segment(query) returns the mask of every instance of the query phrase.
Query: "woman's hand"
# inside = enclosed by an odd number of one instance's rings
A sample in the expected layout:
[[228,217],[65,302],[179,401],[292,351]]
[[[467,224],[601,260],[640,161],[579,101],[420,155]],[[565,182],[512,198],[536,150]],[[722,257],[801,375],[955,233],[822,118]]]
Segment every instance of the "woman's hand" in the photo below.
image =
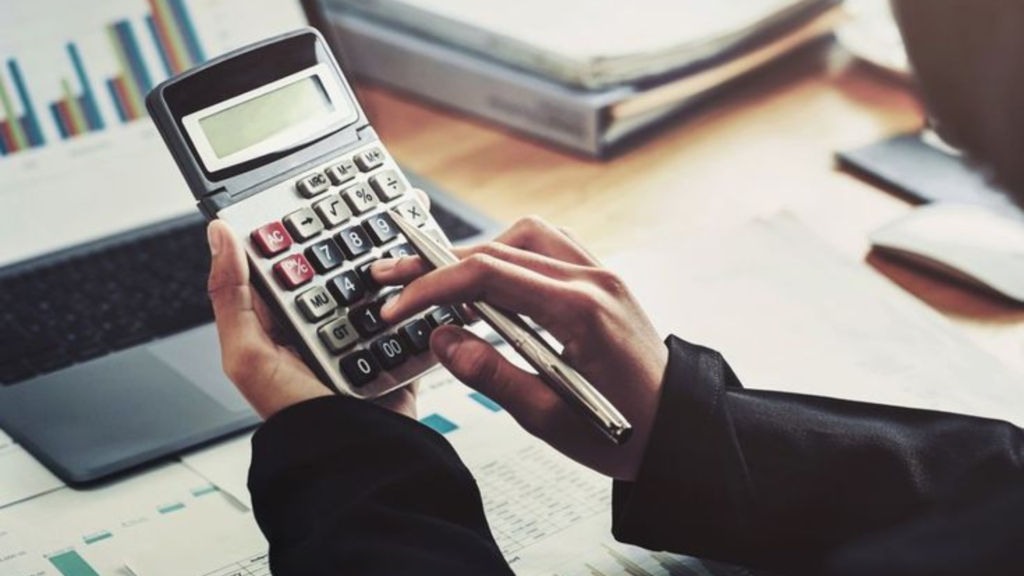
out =
[[[265,419],[290,406],[309,399],[333,394],[281,338],[273,316],[250,284],[249,269],[242,244],[225,222],[217,220],[208,225],[208,235],[212,258],[208,289],[216,320],[225,372],[261,417]],[[376,400],[380,406],[416,419],[416,385],[412,384]],[[426,195],[417,191],[422,204],[430,206]]]
[[487,343],[463,329],[452,326],[439,327],[431,337],[432,350],[456,377],[504,406],[523,427],[571,457],[600,472],[624,480],[635,480],[654,421],[668,357],[666,346],[621,279],[605,269],[569,235],[536,218],[523,219],[490,244],[455,250],[462,262],[439,270],[432,270],[418,257],[377,261],[372,269],[375,280],[384,285],[407,284],[400,296],[386,303],[381,318],[390,323],[397,323],[433,305],[454,304],[483,301],[530,317],[564,345],[563,357],[612,401],[634,426],[633,438],[623,446],[616,446],[579,415],[535,375],[513,365]]

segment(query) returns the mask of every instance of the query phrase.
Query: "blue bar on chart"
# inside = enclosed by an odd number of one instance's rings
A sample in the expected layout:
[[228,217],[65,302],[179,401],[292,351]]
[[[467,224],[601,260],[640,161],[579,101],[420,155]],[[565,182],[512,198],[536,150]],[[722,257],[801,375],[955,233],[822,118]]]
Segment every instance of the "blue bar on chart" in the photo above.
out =
[[50,103],[49,107],[54,121],[62,138],[66,140],[87,133],[102,130],[105,125],[103,120],[82,59],[77,47],[72,41],[66,45],[66,50],[71,61],[77,82],[80,86],[78,95],[72,90],[71,82],[66,78],[61,79],[63,98],[57,101]]
[[459,428],[455,423],[441,415],[434,413],[420,419],[421,423],[429,427],[442,434],[447,434],[456,430]]
[[7,72],[14,86],[14,91],[21,105],[21,114],[16,110],[12,94],[2,73],[0,73],[0,109],[4,113],[4,118],[0,123],[0,155],[4,156],[14,154],[32,148],[43,146],[46,142],[23,75],[17,61],[10,58],[7,62]]

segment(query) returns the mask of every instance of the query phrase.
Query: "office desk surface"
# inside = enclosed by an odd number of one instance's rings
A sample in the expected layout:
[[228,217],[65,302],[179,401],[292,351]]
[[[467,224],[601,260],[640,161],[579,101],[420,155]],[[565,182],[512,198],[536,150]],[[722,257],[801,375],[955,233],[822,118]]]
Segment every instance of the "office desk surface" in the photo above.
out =
[[910,204],[835,169],[834,151],[866,144],[891,134],[921,127],[924,112],[908,88],[855,64],[836,49],[825,55],[807,54],[763,73],[724,95],[697,115],[675,122],[655,136],[603,163],[552,149],[485,124],[372,87],[362,87],[359,94],[383,140],[402,163],[507,224],[522,215],[535,214],[573,230],[599,256],[632,245],[668,247],[695,236],[729,230],[754,217],[789,210],[844,253],[868,262],[967,330],[977,342],[1015,368],[1024,370],[1024,308],[868,253],[867,232],[908,210]]

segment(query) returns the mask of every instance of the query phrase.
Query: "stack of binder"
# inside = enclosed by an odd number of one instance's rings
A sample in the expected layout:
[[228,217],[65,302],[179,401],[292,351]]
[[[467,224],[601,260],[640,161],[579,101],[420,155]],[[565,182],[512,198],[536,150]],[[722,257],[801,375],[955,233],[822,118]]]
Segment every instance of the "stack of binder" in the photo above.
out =
[[[515,131],[588,156],[606,157],[663,120],[681,114],[743,76],[830,35],[843,16],[836,0],[749,0],[670,2],[659,0],[526,0],[497,4],[475,0],[328,0],[344,63],[358,77],[463,113],[491,121]],[[565,23],[566,34],[550,22],[569,17],[557,11],[571,9],[588,13],[588,17]],[[545,16],[544,27],[523,16],[533,10]],[[672,16],[691,23],[687,26],[665,25]],[[515,15],[501,13],[511,5]]]

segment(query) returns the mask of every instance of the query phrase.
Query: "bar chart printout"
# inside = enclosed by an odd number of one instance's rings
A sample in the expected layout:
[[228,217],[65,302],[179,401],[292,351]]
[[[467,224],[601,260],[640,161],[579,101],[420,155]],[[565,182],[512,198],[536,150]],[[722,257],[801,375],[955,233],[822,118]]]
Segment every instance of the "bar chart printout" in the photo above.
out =
[[[4,72],[0,70],[0,109],[3,113],[3,118],[0,122],[0,156],[14,154],[24,150],[43,146],[45,141],[36,111],[34,107],[23,75],[17,60],[9,58],[6,62],[6,78]],[[20,106],[20,113],[15,104],[15,95]]]
[[[144,97],[155,86],[154,77],[142,55],[138,38],[130,20],[124,19],[107,25],[107,34],[119,64],[120,73],[107,80],[107,87],[121,121],[127,123],[141,118],[145,114]],[[145,18],[150,37],[159,53],[165,75],[169,77],[182,72],[206,60],[205,53],[184,0],[149,0],[150,12]]]
[[75,81],[80,85],[80,90],[77,94],[73,91],[71,82],[66,78],[61,78],[61,89],[63,96],[60,100],[50,103],[50,110],[55,123],[61,136],[64,140],[89,132],[98,131],[104,129],[104,122],[79,51],[75,43],[71,42],[66,45],[67,54],[71,61],[75,76]]

